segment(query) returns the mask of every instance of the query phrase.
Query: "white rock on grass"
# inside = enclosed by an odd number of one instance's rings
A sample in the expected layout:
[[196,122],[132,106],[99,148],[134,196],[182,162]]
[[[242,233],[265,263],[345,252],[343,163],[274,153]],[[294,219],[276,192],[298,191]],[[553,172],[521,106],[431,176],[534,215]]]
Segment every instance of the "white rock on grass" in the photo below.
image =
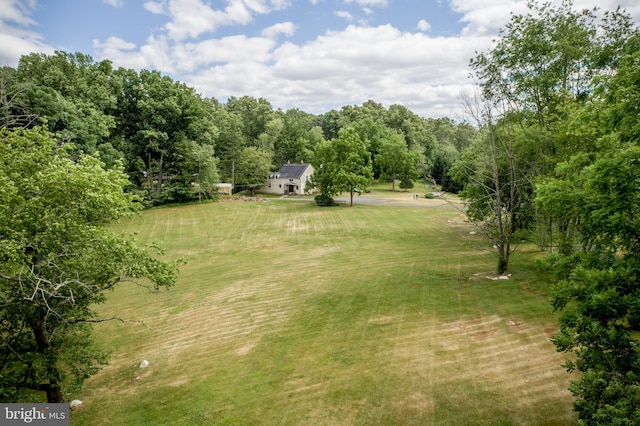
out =
[[83,401],[75,399],[76,400],[72,400],[69,404],[70,408],[75,408],[81,405],[82,405]]
[[139,368],[145,368],[149,366],[149,361],[147,360],[143,360],[140,364]]

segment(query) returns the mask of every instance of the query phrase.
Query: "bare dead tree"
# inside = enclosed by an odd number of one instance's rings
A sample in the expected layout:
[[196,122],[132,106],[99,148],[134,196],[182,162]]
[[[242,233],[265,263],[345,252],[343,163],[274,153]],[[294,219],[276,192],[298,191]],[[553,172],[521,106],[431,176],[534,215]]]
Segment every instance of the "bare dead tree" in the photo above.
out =
[[464,175],[465,189],[462,193],[466,208],[464,211],[470,221],[478,228],[479,232],[491,241],[498,254],[498,273],[507,272],[510,255],[518,248],[513,236],[519,228],[518,217],[522,202],[521,186],[523,178],[517,168],[513,129],[507,118],[508,107],[493,104],[474,95],[464,94],[462,100],[467,114],[475,120],[482,136],[467,158],[459,163],[458,170]]
[[0,125],[0,129],[28,128],[32,126],[38,118],[38,114],[30,112],[24,103],[22,97],[29,87],[24,84],[17,84],[11,81],[11,77],[15,70],[9,67],[4,67],[0,69],[0,108],[1,112]]

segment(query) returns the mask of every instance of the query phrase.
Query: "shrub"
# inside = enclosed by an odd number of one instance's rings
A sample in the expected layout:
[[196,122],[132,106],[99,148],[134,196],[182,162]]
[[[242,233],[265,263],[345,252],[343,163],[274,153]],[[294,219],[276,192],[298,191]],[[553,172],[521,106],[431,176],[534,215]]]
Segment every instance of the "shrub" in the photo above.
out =
[[320,206],[331,206],[335,205],[335,202],[333,198],[322,194],[315,196],[314,199],[317,205]]

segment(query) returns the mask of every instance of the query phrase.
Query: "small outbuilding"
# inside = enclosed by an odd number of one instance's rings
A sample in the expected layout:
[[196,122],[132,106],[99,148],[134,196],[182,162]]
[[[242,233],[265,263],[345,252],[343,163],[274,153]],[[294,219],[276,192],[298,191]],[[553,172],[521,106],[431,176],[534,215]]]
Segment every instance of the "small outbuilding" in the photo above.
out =
[[219,183],[216,185],[218,194],[223,195],[232,195],[233,185],[230,183]]
[[291,195],[306,195],[312,193],[312,190],[306,191],[306,186],[314,172],[313,165],[302,162],[295,164],[286,164],[281,167],[280,170],[269,175],[267,182],[261,189],[261,192],[274,194]]

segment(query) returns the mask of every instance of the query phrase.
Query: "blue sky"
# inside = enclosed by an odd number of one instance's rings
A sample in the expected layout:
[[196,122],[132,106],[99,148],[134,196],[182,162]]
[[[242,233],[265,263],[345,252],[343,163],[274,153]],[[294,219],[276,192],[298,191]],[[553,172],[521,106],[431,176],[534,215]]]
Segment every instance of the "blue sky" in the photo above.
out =
[[[424,117],[448,116],[455,119],[463,118],[460,95],[474,90],[475,83],[469,78],[468,62],[477,52],[489,49],[499,29],[508,21],[510,14],[525,12],[525,0],[0,0],[0,65],[16,66],[21,55],[33,52],[51,53],[56,50],[89,54],[96,60],[110,59],[116,67],[155,69],[191,86],[204,95],[225,103],[229,96],[265,97],[276,109],[296,108],[317,114],[346,105],[358,105],[370,99],[387,106],[399,102]],[[640,3],[636,0],[574,0],[577,8],[598,6],[612,11],[619,4],[639,21]]]

